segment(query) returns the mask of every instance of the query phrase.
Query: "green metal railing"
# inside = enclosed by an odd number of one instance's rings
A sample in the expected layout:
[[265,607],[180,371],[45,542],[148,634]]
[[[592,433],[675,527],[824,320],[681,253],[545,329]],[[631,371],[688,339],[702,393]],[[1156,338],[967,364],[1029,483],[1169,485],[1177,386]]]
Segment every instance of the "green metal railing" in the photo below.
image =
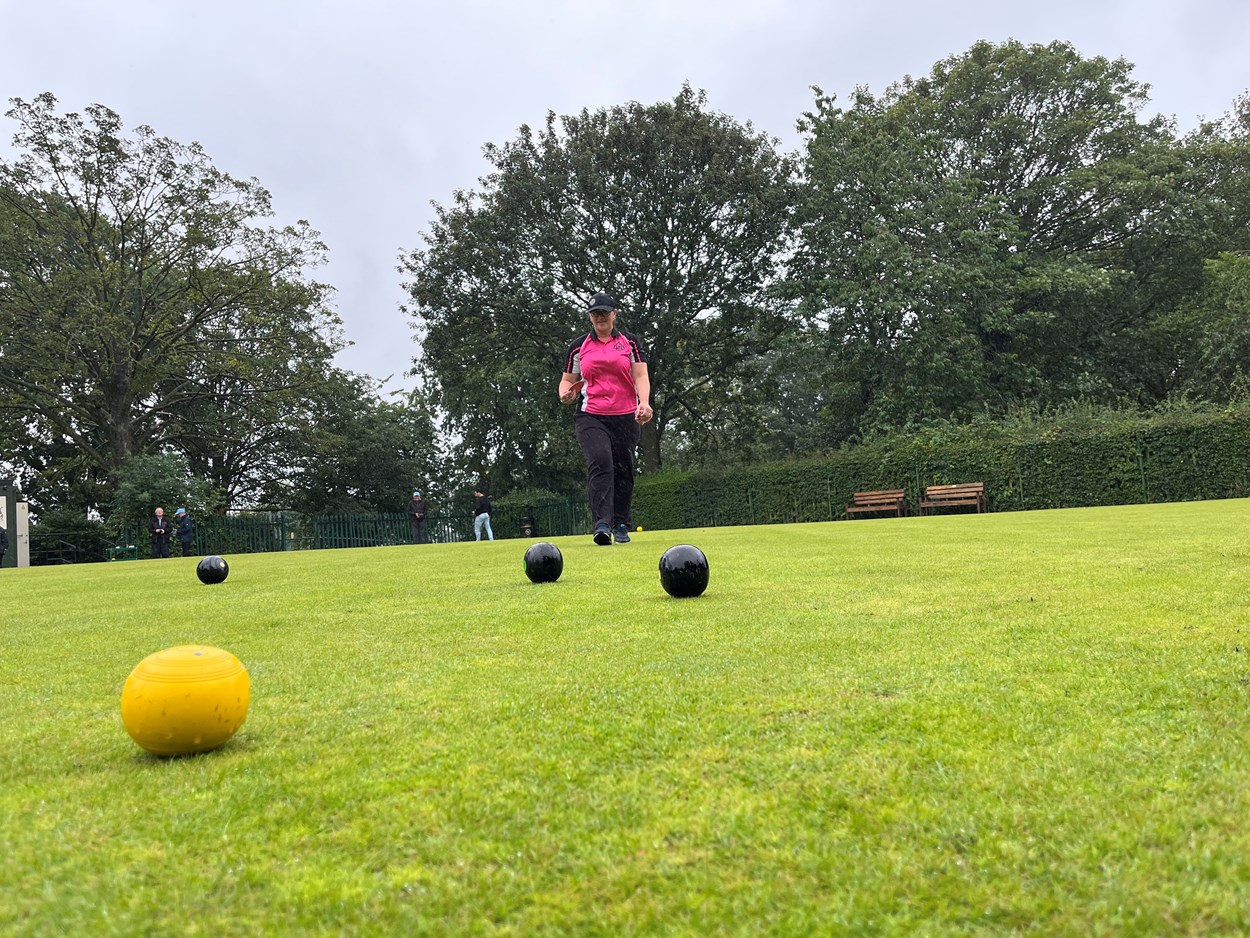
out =
[[312,517],[312,549],[330,549],[375,546],[392,546],[410,543],[409,520],[406,514],[321,515]]
[[[275,511],[195,518],[194,550],[197,555],[227,554],[405,545],[413,542],[410,520],[406,513],[306,514],[289,511]],[[496,539],[547,537],[588,534],[592,526],[585,499],[579,497],[520,507],[504,506],[492,514],[491,525]],[[151,556],[151,539],[146,529],[126,529],[115,542],[96,537],[90,546],[63,545],[59,553],[51,545],[43,551],[38,562],[47,563],[146,558]],[[432,543],[451,543],[474,539],[473,517],[467,513],[435,511],[426,516],[426,539]],[[172,557],[181,554],[177,537],[172,536],[170,550]],[[49,534],[50,543],[61,536]],[[32,563],[36,562],[32,546]]]
[[111,541],[95,533],[60,532],[40,533],[33,525],[30,531],[30,565],[35,566],[86,563],[106,560]]

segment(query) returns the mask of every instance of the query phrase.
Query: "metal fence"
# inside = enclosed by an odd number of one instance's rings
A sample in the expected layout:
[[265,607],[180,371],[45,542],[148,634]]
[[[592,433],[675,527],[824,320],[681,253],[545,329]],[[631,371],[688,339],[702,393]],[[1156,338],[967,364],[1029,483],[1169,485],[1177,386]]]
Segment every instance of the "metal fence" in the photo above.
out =
[[[311,515],[288,511],[243,513],[195,519],[193,551],[197,555],[246,553],[402,545],[414,542],[407,513]],[[146,529],[125,529],[119,538],[109,538],[97,533],[39,532],[37,524],[31,528],[31,565],[45,565],[150,558],[152,541]],[[491,514],[491,528],[496,539],[550,537],[590,533],[592,525],[585,499],[572,498],[519,507],[505,506]],[[431,512],[426,516],[426,537],[430,543],[450,543],[475,539],[472,515],[456,512]],[[178,557],[182,551],[176,537],[171,537],[170,554]]]
[[115,546],[113,541],[98,534],[56,532],[42,535],[34,525],[30,530],[30,562],[31,566],[69,564],[107,560],[110,549]]

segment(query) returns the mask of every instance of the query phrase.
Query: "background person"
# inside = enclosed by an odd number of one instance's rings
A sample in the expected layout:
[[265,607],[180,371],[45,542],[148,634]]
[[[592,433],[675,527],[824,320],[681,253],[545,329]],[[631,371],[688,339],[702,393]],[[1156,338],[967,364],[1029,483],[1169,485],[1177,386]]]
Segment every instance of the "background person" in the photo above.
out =
[[175,519],[177,526],[176,531],[181,547],[181,555],[185,557],[195,555],[194,542],[194,528],[192,520],[186,509],[179,507],[175,513]]
[[480,541],[484,526],[489,540],[494,541],[493,532],[490,523],[491,506],[489,498],[480,490],[475,490],[474,526],[475,532],[475,540]]
[[562,403],[576,404],[574,429],[587,464],[587,487],[590,509],[594,520],[593,541],[602,546],[630,541],[635,458],[641,425],[653,418],[648,370],[642,347],[634,335],[617,327],[618,306],[613,296],[598,292],[590,301],[587,312],[593,329],[569,345],[558,393]]
[[6,528],[0,525],[0,564],[3,563],[4,556],[8,548],[8,537]]
[[152,544],[152,559],[165,558],[170,557],[169,548],[169,538],[171,530],[169,519],[165,518],[162,507],[157,507],[149,526]]
[[413,544],[422,544],[427,542],[425,525],[426,511],[427,504],[422,498],[419,491],[413,491],[407,510],[410,520],[410,529]]

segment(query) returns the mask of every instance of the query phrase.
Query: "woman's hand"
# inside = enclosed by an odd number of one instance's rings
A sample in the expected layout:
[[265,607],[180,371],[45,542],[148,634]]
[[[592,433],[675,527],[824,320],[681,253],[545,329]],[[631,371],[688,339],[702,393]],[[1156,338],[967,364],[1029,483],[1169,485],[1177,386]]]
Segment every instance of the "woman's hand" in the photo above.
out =
[[564,404],[569,404],[576,400],[577,396],[584,384],[584,380],[571,381],[567,386],[562,382],[559,393],[559,399]]
[[653,415],[653,411],[651,407],[646,401],[641,401],[636,408],[635,417],[636,421],[641,425],[652,419]]

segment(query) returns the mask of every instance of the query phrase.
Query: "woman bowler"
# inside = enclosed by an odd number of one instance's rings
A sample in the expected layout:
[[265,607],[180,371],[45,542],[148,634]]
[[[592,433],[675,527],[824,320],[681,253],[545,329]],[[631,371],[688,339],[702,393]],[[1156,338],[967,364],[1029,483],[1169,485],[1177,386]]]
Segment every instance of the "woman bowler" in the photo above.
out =
[[587,485],[589,502],[594,521],[593,540],[600,546],[629,542],[636,449],[642,425],[652,418],[649,377],[645,356],[635,335],[616,327],[618,311],[616,299],[605,293],[596,293],[587,307],[592,330],[574,341],[568,348],[558,394],[564,404],[576,404],[575,433],[587,464]]

